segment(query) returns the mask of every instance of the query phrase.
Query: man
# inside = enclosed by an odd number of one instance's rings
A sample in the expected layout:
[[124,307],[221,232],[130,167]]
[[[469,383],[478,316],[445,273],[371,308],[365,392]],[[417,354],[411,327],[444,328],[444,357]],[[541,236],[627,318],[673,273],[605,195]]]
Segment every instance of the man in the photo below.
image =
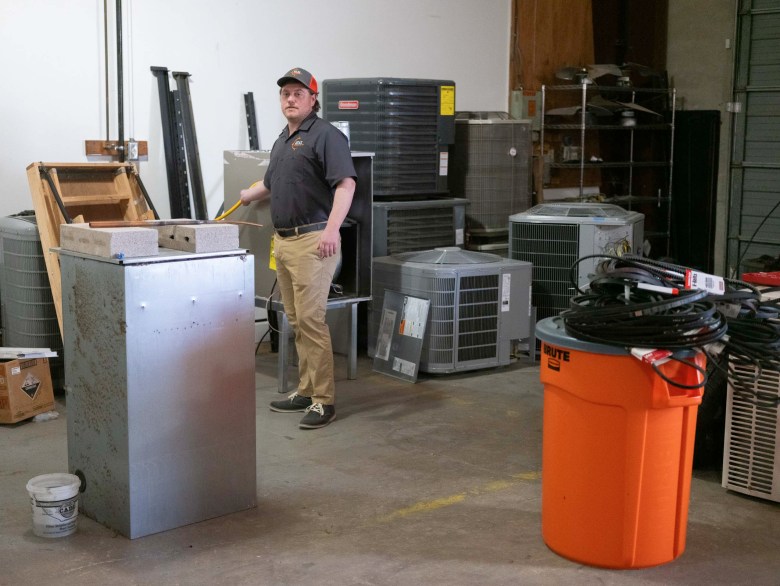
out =
[[275,228],[274,247],[278,283],[285,311],[294,332],[299,361],[299,382],[297,390],[284,400],[270,402],[270,410],[277,412],[306,412],[298,426],[304,429],[321,428],[335,419],[335,387],[330,333],[325,320],[327,299],[333,277],[341,261],[340,227],[347,215],[354,195],[356,174],[346,136],[335,127],[316,116],[319,109],[317,81],[307,70],[294,67],[279,79],[281,108],[287,124],[272,147],[269,166],[262,182],[240,192],[242,205],[270,197],[272,222]]

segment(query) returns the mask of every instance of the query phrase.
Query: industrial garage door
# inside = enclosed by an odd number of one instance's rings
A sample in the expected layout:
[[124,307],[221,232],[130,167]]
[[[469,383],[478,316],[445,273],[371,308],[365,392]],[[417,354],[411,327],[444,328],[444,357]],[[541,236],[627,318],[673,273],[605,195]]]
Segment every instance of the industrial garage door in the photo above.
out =
[[727,261],[729,275],[765,269],[780,270],[772,265],[771,260],[777,261],[780,254],[780,3],[776,0],[740,0],[737,24],[737,49],[734,91],[735,108],[739,109],[734,119]]

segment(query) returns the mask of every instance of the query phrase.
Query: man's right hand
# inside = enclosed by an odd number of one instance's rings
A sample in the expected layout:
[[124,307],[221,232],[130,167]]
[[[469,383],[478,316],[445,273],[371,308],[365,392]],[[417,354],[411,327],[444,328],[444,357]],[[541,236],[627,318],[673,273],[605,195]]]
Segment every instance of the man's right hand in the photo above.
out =
[[270,195],[270,192],[261,180],[249,187],[240,191],[240,200],[243,205],[247,205],[253,201],[265,199]]

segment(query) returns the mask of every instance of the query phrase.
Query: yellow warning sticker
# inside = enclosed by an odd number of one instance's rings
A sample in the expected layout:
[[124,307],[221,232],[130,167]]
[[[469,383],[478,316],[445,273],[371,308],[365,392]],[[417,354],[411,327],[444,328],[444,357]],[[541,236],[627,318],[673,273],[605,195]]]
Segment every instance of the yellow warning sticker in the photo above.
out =
[[269,265],[268,265],[270,270],[276,271],[276,264],[274,250],[274,238],[275,237],[271,236],[270,248],[269,261]]
[[455,86],[441,86],[440,111],[441,115],[446,116],[454,116],[455,112]]

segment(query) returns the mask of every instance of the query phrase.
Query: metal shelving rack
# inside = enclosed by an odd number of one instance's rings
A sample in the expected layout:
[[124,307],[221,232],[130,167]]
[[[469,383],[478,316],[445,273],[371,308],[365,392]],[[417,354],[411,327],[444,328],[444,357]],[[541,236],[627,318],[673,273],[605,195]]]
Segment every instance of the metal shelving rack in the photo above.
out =
[[[543,85],[541,92],[541,110],[540,145],[543,150],[545,143],[545,134],[551,131],[579,131],[579,161],[571,162],[545,162],[547,168],[556,169],[579,170],[578,184],[580,201],[585,200],[585,170],[590,169],[625,169],[627,193],[609,196],[606,201],[633,210],[636,204],[655,204],[659,209],[665,204],[665,215],[662,219],[663,229],[645,232],[647,237],[665,241],[665,253],[669,255],[669,246],[671,215],[674,127],[676,92],[674,88],[641,88],[630,86],[602,86],[585,79],[584,83],[549,86]],[[634,118],[627,124],[598,124],[591,121],[588,109],[589,97],[603,93],[618,97],[621,103],[636,104],[637,96],[667,98],[668,102],[658,114],[666,117],[663,123],[640,123]],[[590,162],[586,151],[586,139],[589,133],[626,132],[628,136],[625,160]],[[575,123],[548,123],[547,92],[579,92],[579,120]],[[637,160],[635,148],[636,132],[668,132],[668,158],[661,160]],[[666,190],[665,195],[660,188],[654,196],[635,194],[635,169],[654,168],[666,174],[663,183]]]

